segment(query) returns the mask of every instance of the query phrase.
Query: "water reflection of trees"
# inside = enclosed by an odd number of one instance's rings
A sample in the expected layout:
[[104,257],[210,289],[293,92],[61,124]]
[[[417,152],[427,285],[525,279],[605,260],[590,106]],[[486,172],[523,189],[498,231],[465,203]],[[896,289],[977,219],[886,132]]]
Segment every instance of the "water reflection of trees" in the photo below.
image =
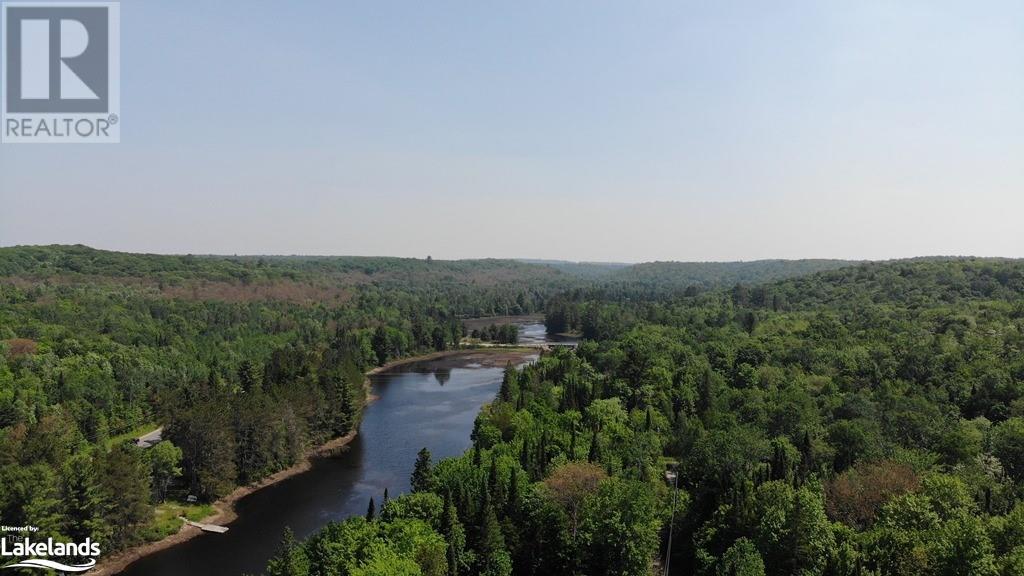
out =
[[451,378],[451,368],[437,368],[434,373],[436,381],[442,386]]

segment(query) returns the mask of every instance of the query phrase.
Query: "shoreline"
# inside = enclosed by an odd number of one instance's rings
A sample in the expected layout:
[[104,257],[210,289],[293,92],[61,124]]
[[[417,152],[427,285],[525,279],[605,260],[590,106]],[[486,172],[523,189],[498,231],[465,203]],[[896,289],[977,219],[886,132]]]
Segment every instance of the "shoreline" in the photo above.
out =
[[[357,430],[353,430],[345,435],[331,440],[308,451],[301,462],[272,474],[255,483],[237,487],[229,494],[212,503],[215,512],[199,521],[203,523],[222,525],[228,525],[237,519],[235,504],[250,494],[310,470],[314,459],[326,457],[332,453],[343,448],[353,440],[357,434]],[[89,573],[95,576],[101,576],[114,574],[123,570],[136,561],[155,553],[185,542],[204,533],[200,528],[183,523],[179,531],[162,539],[129,548],[99,562],[95,569]],[[367,405],[373,399],[368,396]]]
[[505,354],[520,356],[539,353],[539,348],[535,347],[516,345],[484,346],[431,352],[426,354],[398,359],[388,362],[381,366],[372,369],[365,374],[368,376],[377,375],[401,366],[422,362],[432,361],[454,356],[462,356],[474,354],[488,355]]
[[[290,467],[272,474],[254,483],[237,487],[229,494],[213,502],[214,513],[199,521],[203,523],[229,525],[237,518],[235,504],[250,494],[310,470],[314,459],[326,457],[348,445],[358,434],[358,426],[347,434],[310,449],[301,461]],[[161,539],[128,548],[100,561],[90,574],[94,576],[107,576],[118,573],[142,558],[185,542],[204,533],[200,528],[184,523],[178,531]],[[500,352],[522,355],[538,352],[535,348],[523,347],[495,348],[469,348],[440,351],[394,360],[365,373],[364,384],[367,393],[363,409],[378,398],[372,394],[370,376],[382,373],[397,367],[418,362],[436,360],[448,357],[478,353],[486,356]]]

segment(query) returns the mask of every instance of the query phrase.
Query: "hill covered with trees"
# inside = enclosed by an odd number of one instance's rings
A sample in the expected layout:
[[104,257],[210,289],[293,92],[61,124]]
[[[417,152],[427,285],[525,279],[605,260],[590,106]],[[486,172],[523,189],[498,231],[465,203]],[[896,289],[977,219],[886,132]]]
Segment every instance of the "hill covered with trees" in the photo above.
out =
[[[415,493],[390,500],[379,514],[334,524],[302,544],[288,539],[266,572],[271,575],[338,574],[525,575],[530,574],[647,575],[664,559],[667,531],[672,529],[671,573],[707,575],[1019,575],[1024,571],[1024,262],[978,259],[930,259],[866,264],[798,278],[649,300],[598,291],[574,291],[555,299],[581,319],[586,340],[575,350],[559,350],[520,370],[509,368],[497,397],[478,417],[469,453],[436,463],[422,452],[412,480]],[[678,473],[678,494],[665,479],[666,471]]]
[[[569,285],[556,270],[509,261],[488,260],[455,262],[386,258],[227,257],[139,255],[101,251],[79,246],[0,248],[0,518],[6,526],[37,525],[41,535],[103,541],[105,554],[177,529],[177,513],[203,514],[203,507],[181,504],[189,494],[204,503],[301,460],[308,449],[350,431],[358,421],[364,394],[364,371],[396,358],[455,347],[463,335],[462,317],[540,311],[548,295]],[[145,451],[131,444],[131,438],[162,426],[164,441]]]

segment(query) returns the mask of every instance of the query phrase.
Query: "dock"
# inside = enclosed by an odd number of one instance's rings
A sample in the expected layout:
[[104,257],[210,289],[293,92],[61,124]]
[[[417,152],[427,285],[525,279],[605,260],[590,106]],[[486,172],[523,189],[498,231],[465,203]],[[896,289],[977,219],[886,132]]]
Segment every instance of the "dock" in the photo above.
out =
[[196,527],[206,532],[219,533],[224,533],[230,529],[225,526],[195,522],[184,517],[180,516],[178,518],[182,520],[190,526]]

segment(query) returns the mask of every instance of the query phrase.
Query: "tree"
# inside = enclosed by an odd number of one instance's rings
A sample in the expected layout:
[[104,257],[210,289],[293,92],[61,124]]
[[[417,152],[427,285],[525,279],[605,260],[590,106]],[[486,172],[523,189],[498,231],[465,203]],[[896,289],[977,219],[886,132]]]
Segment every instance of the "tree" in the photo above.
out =
[[352,428],[355,422],[356,410],[357,410],[351,388],[348,384],[347,380],[342,376],[338,376],[334,381],[333,394],[334,394],[332,410],[332,431],[335,436],[342,436],[348,433]]
[[291,529],[286,526],[280,547],[276,555],[269,561],[265,574],[267,576],[307,576],[310,572],[310,561],[303,546],[297,542]]
[[[87,455],[81,454],[70,459],[65,465],[62,476],[62,499],[64,506],[64,525],[62,532],[79,543],[86,538],[91,538],[95,541],[105,541],[111,533],[111,528],[107,521],[108,504],[98,480],[94,462]],[[14,522],[18,519],[5,516],[5,520]]]
[[112,530],[113,549],[134,543],[138,538],[138,528],[150,522],[153,514],[153,509],[150,501],[152,490],[150,483],[150,469],[142,454],[142,450],[129,444],[122,444],[113,448],[101,461],[100,486],[108,505],[105,511],[105,517]]
[[373,333],[372,342],[372,348],[375,355],[376,362],[379,367],[383,365],[389,360],[389,345],[387,332],[384,327],[378,326]]
[[181,461],[183,451],[168,440],[164,440],[149,448],[145,453],[149,463],[152,479],[153,488],[156,501],[163,502],[168,488],[173,481],[182,475]]
[[602,458],[599,434],[596,429],[593,433],[590,445],[590,449],[588,455],[588,463],[597,464],[601,462]]
[[656,500],[645,484],[616,478],[609,478],[603,481],[592,498],[586,499],[580,523],[580,532],[584,553],[582,561],[583,572],[592,576],[647,576],[650,562],[658,550],[659,534],[662,522]]
[[510,576],[512,572],[512,563],[494,509],[488,504],[482,513],[483,521],[481,528],[482,533],[480,551],[481,563],[479,572],[481,576]]
[[464,528],[458,517],[457,510],[449,498],[445,500],[441,532],[449,546],[446,551],[449,576],[457,576],[467,571],[470,564],[466,556],[466,537]]
[[555,469],[544,481],[544,485],[552,499],[564,509],[570,520],[571,537],[576,538],[581,508],[586,498],[595,493],[602,480],[607,477],[602,467],[594,464],[577,462],[570,462]]
[[877,456],[880,452],[880,435],[875,424],[864,420],[844,420],[833,425],[829,433],[829,441],[836,450],[836,456],[834,465],[836,472],[842,472],[851,466],[859,459]]
[[748,538],[742,537],[734,542],[724,554],[720,565],[717,571],[717,576],[765,576],[765,566],[760,554],[754,544]]
[[826,490],[826,507],[830,517],[856,528],[865,528],[871,526],[882,507],[892,498],[916,489],[920,482],[910,466],[892,461],[860,462],[828,483]]
[[831,527],[826,517],[821,493],[805,485],[795,492],[792,510],[787,520],[785,541],[790,554],[790,561],[786,564],[792,567],[791,574],[823,574],[830,554],[836,545]]
[[993,429],[993,452],[1011,477],[1020,482],[1024,482],[1024,417],[1014,417],[1002,422]]
[[433,488],[434,482],[430,451],[425,447],[418,452],[417,457],[411,477],[411,487],[414,492],[424,492],[429,491]]
[[239,383],[245,392],[257,392],[262,391],[263,383],[263,368],[251,359],[248,359],[243,361],[239,367],[238,372]]
[[221,390],[202,385],[210,396],[197,398],[192,403],[182,402],[185,406],[168,412],[169,421],[165,429],[169,440],[182,449],[182,465],[191,492],[210,501],[228,493],[234,486],[237,474],[235,463],[236,453],[236,441],[231,419],[231,412],[223,408],[230,405],[230,398]]
[[433,528],[438,529],[442,527],[442,518],[444,511],[444,504],[442,499],[437,495],[431,492],[416,492],[418,493],[405,494],[395,499],[385,499],[380,510],[380,520],[391,523],[414,519],[422,521]]
[[517,387],[518,373],[512,363],[508,362],[505,368],[500,389],[499,390],[498,398],[504,402],[511,402],[513,395],[513,390]]
[[369,500],[367,511],[365,517],[366,521],[371,522],[375,519],[376,513],[376,509],[375,502],[373,496]]

